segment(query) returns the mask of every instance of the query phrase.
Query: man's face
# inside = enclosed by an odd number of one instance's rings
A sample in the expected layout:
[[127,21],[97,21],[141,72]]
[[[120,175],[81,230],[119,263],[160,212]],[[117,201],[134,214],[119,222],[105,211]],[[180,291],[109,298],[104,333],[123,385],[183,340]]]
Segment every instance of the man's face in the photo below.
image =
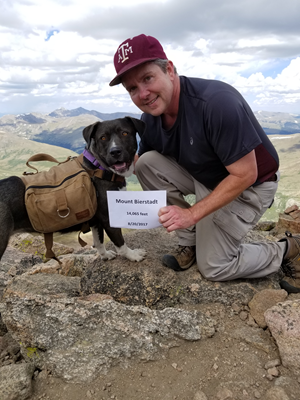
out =
[[174,87],[174,79],[175,75],[172,63],[169,60],[167,67],[167,71],[165,74],[159,66],[151,62],[140,65],[125,73],[122,79],[122,83],[128,92],[134,104],[142,111],[154,116],[158,116],[168,112],[172,103]]

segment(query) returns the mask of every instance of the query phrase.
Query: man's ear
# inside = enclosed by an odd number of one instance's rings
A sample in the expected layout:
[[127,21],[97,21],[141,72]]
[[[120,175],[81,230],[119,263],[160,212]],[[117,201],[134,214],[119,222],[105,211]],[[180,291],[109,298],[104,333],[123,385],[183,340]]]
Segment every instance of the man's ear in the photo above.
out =
[[167,67],[167,73],[171,76],[169,77],[174,78],[176,74],[175,72],[175,68],[173,62],[170,60],[168,60]]

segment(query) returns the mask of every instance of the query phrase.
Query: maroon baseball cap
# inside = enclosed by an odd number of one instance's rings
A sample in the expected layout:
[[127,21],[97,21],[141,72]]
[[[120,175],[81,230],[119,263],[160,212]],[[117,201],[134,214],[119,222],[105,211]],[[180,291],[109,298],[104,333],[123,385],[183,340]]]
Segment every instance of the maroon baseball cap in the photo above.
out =
[[121,83],[121,78],[124,73],[137,66],[143,63],[157,59],[168,59],[161,45],[157,39],[151,36],[147,36],[143,34],[126,40],[118,47],[118,49],[114,56],[114,64],[117,74],[115,78],[109,83],[110,87]]

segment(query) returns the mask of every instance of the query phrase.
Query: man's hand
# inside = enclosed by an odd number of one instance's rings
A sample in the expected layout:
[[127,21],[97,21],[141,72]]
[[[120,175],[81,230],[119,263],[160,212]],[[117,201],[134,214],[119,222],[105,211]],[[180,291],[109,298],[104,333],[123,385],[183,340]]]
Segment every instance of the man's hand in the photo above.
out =
[[161,208],[158,213],[160,223],[166,228],[169,233],[177,229],[184,229],[189,227],[195,224],[193,216],[189,209],[183,209],[177,206],[167,206]]

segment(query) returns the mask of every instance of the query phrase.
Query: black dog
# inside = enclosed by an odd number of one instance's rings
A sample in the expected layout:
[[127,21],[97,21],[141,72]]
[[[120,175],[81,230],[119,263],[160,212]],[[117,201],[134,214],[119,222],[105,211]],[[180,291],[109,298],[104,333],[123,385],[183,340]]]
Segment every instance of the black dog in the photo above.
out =
[[[107,190],[120,190],[120,182],[108,179],[113,173],[127,178],[134,172],[134,158],[137,148],[136,131],[142,136],[145,126],[141,120],[129,117],[114,120],[94,123],[83,130],[83,136],[87,144],[84,152],[83,165],[87,170],[94,170],[98,168],[104,170],[108,180],[94,177],[93,181],[97,192],[97,212],[89,222],[93,235],[94,245],[103,260],[113,259],[117,254],[124,256],[132,261],[141,261],[145,256],[146,252],[142,249],[131,250],[125,244],[121,229],[110,227],[109,222],[107,198],[106,194]],[[28,216],[24,201],[25,187],[21,178],[13,176],[0,181],[0,260],[5,250],[10,237],[14,232],[21,231],[34,232]],[[115,246],[116,252],[106,250],[104,243],[104,230]],[[71,230],[80,230],[80,226],[73,226]]]

